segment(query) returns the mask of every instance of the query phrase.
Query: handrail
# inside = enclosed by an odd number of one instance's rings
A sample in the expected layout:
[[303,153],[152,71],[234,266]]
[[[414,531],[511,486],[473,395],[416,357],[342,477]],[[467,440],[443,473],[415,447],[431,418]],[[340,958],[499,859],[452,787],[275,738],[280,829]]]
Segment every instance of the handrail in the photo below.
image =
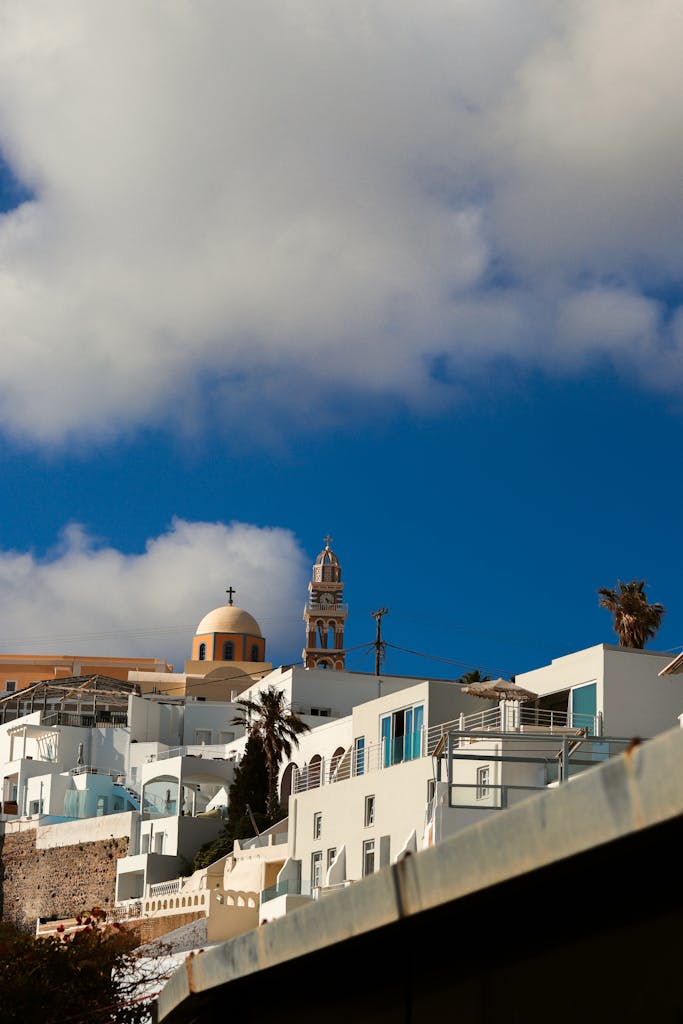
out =
[[196,757],[204,757],[213,759],[234,760],[237,753],[233,750],[227,751],[228,744],[190,744],[171,748],[147,756],[147,763],[179,757],[191,756]]
[[[505,784],[501,785],[486,782],[486,784],[477,784],[455,783],[451,785],[450,807],[490,809],[504,809],[524,798],[536,795],[546,790],[546,786],[528,786]],[[463,801],[459,801],[454,798],[455,791],[461,790],[469,792],[474,791],[473,799]]]
[[93,712],[75,712],[55,711],[45,712],[42,717],[42,725],[57,725],[81,728],[106,727],[111,728],[119,727],[126,728],[128,724],[128,715],[127,711],[112,710],[104,709],[97,709]]
[[106,921],[109,923],[117,922],[123,920],[132,919],[141,917],[142,911],[142,901],[138,899],[120,904],[106,911]]
[[494,730],[501,733],[516,732],[523,728],[542,728],[552,733],[570,730],[587,729],[590,735],[600,735],[600,715],[595,716],[561,711],[554,711],[508,702],[502,709],[500,705],[467,715],[461,715],[457,719],[428,728],[426,738],[426,753],[432,754],[442,737],[453,731],[461,732]]
[[69,771],[70,775],[93,774],[107,775],[114,778],[120,784],[125,786],[125,773],[120,769],[100,767],[85,764],[79,765]]

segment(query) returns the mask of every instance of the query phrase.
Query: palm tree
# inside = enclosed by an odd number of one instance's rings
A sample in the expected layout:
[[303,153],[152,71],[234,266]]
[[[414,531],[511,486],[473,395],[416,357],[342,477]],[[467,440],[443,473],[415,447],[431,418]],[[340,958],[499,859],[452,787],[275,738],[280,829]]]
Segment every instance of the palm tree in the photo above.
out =
[[475,669],[467,672],[454,681],[459,684],[468,685],[477,682],[485,682],[490,681],[490,675],[486,675],[482,676],[479,669]]
[[232,719],[233,723],[243,725],[250,735],[258,736],[262,744],[265,757],[268,777],[268,792],[266,808],[269,819],[273,823],[278,820],[279,804],[277,789],[278,770],[283,757],[290,758],[293,746],[298,746],[298,738],[302,733],[310,731],[310,727],[295,714],[285,700],[285,692],[271,684],[253,700],[246,698],[235,702],[243,714]]
[[648,640],[654,638],[661,625],[666,610],[661,603],[649,603],[645,594],[646,581],[635,579],[627,583],[618,582],[618,590],[607,588],[599,588],[597,592],[599,596],[599,606],[607,608],[612,614],[614,619],[614,629],[619,639],[619,646],[627,648],[643,649]]

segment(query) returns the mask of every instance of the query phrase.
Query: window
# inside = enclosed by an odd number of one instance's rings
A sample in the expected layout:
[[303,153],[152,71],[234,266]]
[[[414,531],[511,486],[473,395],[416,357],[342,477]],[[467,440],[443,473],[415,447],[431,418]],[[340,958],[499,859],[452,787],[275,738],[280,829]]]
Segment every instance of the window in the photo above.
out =
[[16,692],[17,684],[16,680],[7,679],[5,684],[5,688],[6,692],[10,693],[12,692]]
[[312,887],[318,887],[322,885],[323,855],[322,851],[313,851],[311,858],[311,883]]
[[360,775],[364,774],[364,746],[365,742],[364,737],[358,737],[354,742],[354,752],[353,775]]
[[367,840],[363,842],[363,856],[362,861],[363,877],[367,876],[375,872],[375,841],[374,840]]
[[313,816],[313,839],[317,840],[321,838],[322,830],[322,812],[315,812]]
[[367,795],[365,799],[364,826],[367,827],[374,825],[375,819],[375,795]]
[[222,660],[226,661],[230,661],[234,660],[234,643],[231,641],[226,641],[223,645],[223,649]]
[[206,644],[202,642],[199,646],[199,653],[198,651],[200,661],[206,660]]
[[422,734],[424,719],[424,704],[398,710],[381,718],[381,738],[383,750],[383,763],[384,767],[421,757],[422,750]]
[[150,843],[150,835],[147,833],[142,835],[141,840],[141,848],[140,852],[143,854],[149,853]]
[[335,858],[338,850],[334,847],[332,847],[327,849],[327,870],[329,870]]
[[250,660],[253,662],[257,662],[260,660],[258,647],[255,643],[251,648]]
[[219,733],[220,739],[220,743],[225,744],[232,742],[235,738],[235,735],[234,731],[222,731]]
[[477,778],[476,797],[478,800],[487,798],[490,793],[490,765],[485,765],[477,768]]
[[107,813],[107,809],[108,801],[106,796],[101,795],[97,797],[96,812],[96,816],[102,816]]
[[154,835],[154,852],[158,854],[163,853],[164,841],[165,832],[156,832]]
[[588,684],[576,687],[571,690],[570,701],[570,708],[571,720],[568,724],[575,728],[587,727],[590,733],[595,733],[595,721],[597,710],[597,684],[593,682]]
[[212,734],[211,730],[199,729],[195,729],[195,743],[201,745],[210,744],[212,739]]

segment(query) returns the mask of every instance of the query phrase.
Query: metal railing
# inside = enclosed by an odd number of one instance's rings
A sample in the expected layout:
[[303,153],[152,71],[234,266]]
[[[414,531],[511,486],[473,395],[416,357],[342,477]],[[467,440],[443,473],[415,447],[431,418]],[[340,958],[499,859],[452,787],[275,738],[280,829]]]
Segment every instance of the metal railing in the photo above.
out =
[[600,736],[602,732],[601,716],[577,714],[524,706],[518,702],[507,702],[501,705],[467,715],[461,715],[457,719],[396,738],[387,745],[384,741],[362,747],[351,746],[341,755],[325,758],[295,769],[292,784],[292,793],[299,793],[380,770],[425,756],[431,756],[443,747],[449,735],[454,748],[463,747],[481,740],[481,733],[517,735],[523,733],[560,737],[567,736]]
[[420,758],[424,750],[424,729],[397,739],[388,745],[383,740],[381,743],[350,747],[342,754],[329,759],[322,757],[317,761],[294,770],[292,792],[297,793],[319,788],[322,784],[330,784],[370,773],[402,763]]
[[227,744],[192,744],[177,747],[173,747],[155,754],[150,754],[147,758],[147,763],[185,756],[222,760],[234,760],[236,756],[235,750],[227,751]]
[[286,880],[277,883],[269,888],[262,890],[260,898],[262,904],[283,895],[295,895],[312,896],[313,887],[310,880]]
[[114,907],[106,912],[106,922],[111,923],[118,922],[124,920],[141,918],[142,910],[142,902],[139,900],[134,900]]
[[[504,808],[536,792],[543,791],[548,785],[565,783],[571,778],[624,752],[631,741],[623,738],[538,734],[529,737],[524,734],[517,734],[505,750],[501,742],[507,734],[490,734],[491,742],[485,742],[482,749],[464,745],[458,746],[458,741],[464,738],[461,734],[451,733],[446,751],[446,766],[450,806],[478,808]],[[531,785],[494,784],[489,775],[472,783],[459,782],[454,776],[458,765],[466,761],[473,762],[483,768],[489,768],[497,763],[536,765],[537,781]],[[489,734],[479,734],[480,739],[486,739]]]
[[[539,730],[550,734],[560,734],[584,730],[589,735],[602,735],[602,722],[601,715],[589,715],[560,711],[554,711],[522,705],[518,702],[501,705],[467,715],[460,715],[458,719],[432,727],[426,731],[425,753],[432,754],[442,738],[455,731],[460,733],[490,731],[505,733],[512,732]],[[461,745],[467,742],[467,736],[459,736],[458,741]]]
[[85,765],[78,765],[69,771],[69,775],[93,774],[106,775],[114,779],[116,783],[125,787],[125,774],[119,769],[93,766]]
[[103,709],[90,713],[84,713],[57,711],[49,712],[42,716],[42,725],[57,725],[84,728],[102,727],[121,727],[126,728],[128,724],[128,716],[127,711],[118,711]]
[[529,797],[544,791],[545,786],[496,785],[489,783],[482,785],[454,783],[451,788],[451,800],[449,806],[458,808],[495,809],[505,809]]

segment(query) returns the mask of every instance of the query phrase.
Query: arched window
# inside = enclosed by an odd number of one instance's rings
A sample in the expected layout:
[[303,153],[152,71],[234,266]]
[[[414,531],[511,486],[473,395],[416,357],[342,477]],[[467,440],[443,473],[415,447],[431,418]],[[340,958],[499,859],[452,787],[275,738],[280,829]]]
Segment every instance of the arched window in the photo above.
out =
[[223,655],[222,660],[226,661],[230,661],[234,660],[234,643],[231,641],[226,641],[223,645]]
[[201,661],[206,660],[206,644],[202,642],[199,646],[199,660]]
[[330,781],[332,781],[338,766],[345,752],[344,747],[337,747],[331,759],[329,775]]
[[280,786],[280,801],[281,805],[286,806],[289,798],[292,792],[294,774],[297,769],[297,765],[291,761],[284,770]]
[[259,662],[259,653],[258,646],[254,643],[251,647],[251,662]]
[[308,768],[309,788],[317,788],[321,786],[322,782],[322,759],[320,755],[316,754],[309,760]]

